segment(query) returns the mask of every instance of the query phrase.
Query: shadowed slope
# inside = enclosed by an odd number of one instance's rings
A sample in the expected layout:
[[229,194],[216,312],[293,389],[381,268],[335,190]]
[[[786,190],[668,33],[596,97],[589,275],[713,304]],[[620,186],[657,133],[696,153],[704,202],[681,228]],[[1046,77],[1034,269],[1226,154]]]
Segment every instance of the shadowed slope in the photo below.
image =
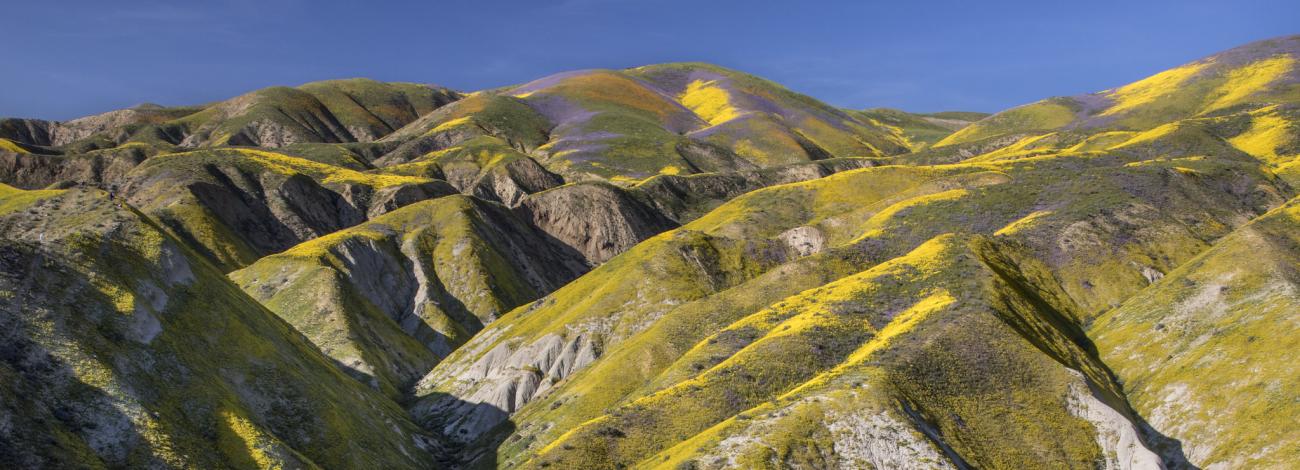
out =
[[287,248],[297,243],[345,228],[406,204],[456,192],[444,182],[427,178],[361,172],[267,151],[247,149],[215,149],[164,155],[147,160],[128,175],[124,189],[132,202],[228,270],[244,266],[261,257]]
[[545,234],[518,220],[503,207],[464,196],[452,196],[410,205],[361,225],[304,243],[229,274],[239,285],[309,337],[322,350],[372,386],[398,398],[444,356],[504,312],[547,293],[582,273],[587,267],[579,255],[551,242]]

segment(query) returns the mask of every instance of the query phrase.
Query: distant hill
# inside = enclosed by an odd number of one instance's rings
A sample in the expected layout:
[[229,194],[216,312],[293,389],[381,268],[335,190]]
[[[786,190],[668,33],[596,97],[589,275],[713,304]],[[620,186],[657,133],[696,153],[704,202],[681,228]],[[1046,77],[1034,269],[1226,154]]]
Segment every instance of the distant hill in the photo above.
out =
[[1289,36],[1249,44],[1201,59],[1124,86],[1091,94],[1053,98],[1000,112],[944,139],[937,146],[961,144],[1003,135],[1039,131],[1145,130],[1183,119],[1212,116],[1262,104],[1289,106],[1300,102],[1300,72],[1296,71],[1296,58],[1300,53],[1300,36]]

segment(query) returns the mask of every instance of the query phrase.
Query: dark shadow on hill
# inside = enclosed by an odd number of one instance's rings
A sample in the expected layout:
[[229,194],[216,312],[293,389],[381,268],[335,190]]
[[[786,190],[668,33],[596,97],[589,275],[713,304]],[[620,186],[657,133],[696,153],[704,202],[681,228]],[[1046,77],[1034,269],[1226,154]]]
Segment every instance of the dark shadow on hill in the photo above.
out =
[[[82,468],[90,466],[122,467],[134,462],[149,462],[153,465],[161,465],[148,444],[137,431],[131,418],[118,409],[115,399],[100,389],[79,380],[71,367],[40,345],[24,337],[25,327],[14,327],[14,313],[6,310],[0,313],[0,374],[6,383],[0,386],[0,416],[9,424],[0,433],[0,468]],[[90,445],[102,438],[105,427],[113,427],[110,444]]]
[[[440,444],[441,454],[435,456],[439,463],[453,469],[495,469],[499,467],[498,449],[516,429],[515,423],[509,419],[509,413],[493,405],[466,401],[445,393],[436,392],[422,398],[412,410],[412,418],[427,431],[433,434]],[[457,417],[450,420],[445,417]]]
[[1060,310],[1040,294],[1041,287],[1021,272],[1014,258],[994,249],[980,253],[986,266],[1005,282],[1016,295],[1028,301],[1033,307],[1041,322],[1076,345],[1087,356],[1083,358],[1074,357],[1067,352],[1051,346],[1040,337],[1045,332],[1036,330],[1029,322],[1011,315],[1000,315],[1002,320],[1038,349],[1065,367],[1084,373],[1091,365],[1105,375],[1100,380],[1108,381],[1110,386],[1094,383],[1090,376],[1086,381],[1091,393],[1109,406],[1125,415],[1139,432],[1144,445],[1159,456],[1167,468],[1172,470],[1199,469],[1187,460],[1181,441],[1161,433],[1152,426],[1132,407],[1122,389],[1118,377],[1100,357],[1097,347],[1079,324],[1068,314]]
[[[38,272],[47,268],[47,261],[37,247],[7,239],[5,245],[0,247],[0,292],[9,292],[8,296],[0,299],[0,422],[7,424],[0,427],[0,468],[82,468],[94,466],[122,467],[131,464],[162,465],[148,444],[137,431],[133,420],[120,410],[116,399],[97,387],[83,382],[72,367],[34,337],[54,342],[64,339],[79,322],[57,318],[69,312],[53,312],[34,306],[43,304],[37,283]],[[35,325],[36,321],[51,324],[52,328]]]

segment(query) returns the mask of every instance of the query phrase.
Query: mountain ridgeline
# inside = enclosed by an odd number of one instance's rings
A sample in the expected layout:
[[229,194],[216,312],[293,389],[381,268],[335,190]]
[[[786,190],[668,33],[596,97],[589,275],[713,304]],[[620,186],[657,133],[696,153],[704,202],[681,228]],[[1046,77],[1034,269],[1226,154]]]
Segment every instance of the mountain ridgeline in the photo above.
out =
[[259,90],[221,102],[183,107],[144,105],[64,122],[0,118],[0,465],[10,468],[1106,468],[1290,468],[1300,461],[1300,380],[1293,367],[1300,325],[1300,35],[1247,44],[1107,91],[1044,100],[994,114],[840,109],[751,75],[699,62],[568,72],[498,89],[463,92],[430,85],[349,79]]

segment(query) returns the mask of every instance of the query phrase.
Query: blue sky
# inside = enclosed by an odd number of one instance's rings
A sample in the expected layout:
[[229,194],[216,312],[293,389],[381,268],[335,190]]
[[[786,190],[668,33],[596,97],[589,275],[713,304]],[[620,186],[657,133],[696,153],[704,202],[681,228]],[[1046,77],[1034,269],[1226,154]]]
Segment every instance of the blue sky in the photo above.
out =
[[499,1],[309,1],[305,0],[115,1],[4,1],[6,47],[0,68],[0,115],[65,119],[148,102],[176,105],[216,101],[269,85],[294,85],[328,78],[367,77],[390,81],[431,82],[467,91],[519,83],[560,71],[587,68],[617,68],[669,61],[707,61],[759,75],[833,104],[848,107],[890,106],[915,111],[965,110],[994,111],[1055,95],[1067,95],[1109,88],[1212,53],[1258,39],[1300,32],[1300,1],[1258,1],[1064,2],[1048,1],[980,2],[839,1],[829,2],[569,0]]

